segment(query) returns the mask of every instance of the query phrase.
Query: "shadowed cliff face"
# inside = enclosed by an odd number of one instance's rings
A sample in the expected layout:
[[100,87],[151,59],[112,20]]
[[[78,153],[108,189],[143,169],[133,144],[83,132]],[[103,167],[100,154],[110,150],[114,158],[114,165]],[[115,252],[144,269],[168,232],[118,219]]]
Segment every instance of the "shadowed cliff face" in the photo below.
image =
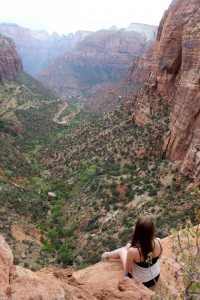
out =
[[169,131],[165,138],[163,149],[167,157],[176,160],[183,160],[182,166],[180,171],[182,175],[188,175],[200,181],[200,32],[199,28],[200,24],[200,14],[199,10],[200,4],[200,0],[174,0],[164,15],[159,27],[156,40],[144,57],[130,67],[126,79],[128,81],[145,82],[145,87],[142,95],[137,101],[136,109],[134,110],[133,117],[137,124],[143,125],[151,120],[151,106],[156,104],[151,101],[153,94],[158,93],[165,97],[167,102],[171,103],[171,110]]
[[21,75],[23,71],[22,63],[20,58],[16,51],[14,43],[11,39],[4,36],[0,34],[0,82],[4,81],[5,80],[9,80],[13,78],[13,76],[17,75]]

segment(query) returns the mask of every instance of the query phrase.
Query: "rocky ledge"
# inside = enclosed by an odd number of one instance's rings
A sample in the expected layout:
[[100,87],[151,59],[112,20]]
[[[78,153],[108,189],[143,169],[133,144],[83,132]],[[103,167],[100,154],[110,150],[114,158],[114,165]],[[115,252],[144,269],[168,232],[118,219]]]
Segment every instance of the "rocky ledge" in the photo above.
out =
[[[144,287],[138,279],[131,279],[124,277],[122,266],[120,261],[116,261],[100,262],[90,267],[74,272],[70,269],[65,269],[59,270],[46,268],[36,272],[31,271],[22,267],[13,265],[13,255],[10,248],[1,235],[0,238],[0,266],[1,270],[0,283],[0,299],[5,300],[57,300],[55,299],[65,300],[88,299],[93,300],[102,299],[106,300],[117,299],[129,300],[134,299],[139,299],[143,300],[151,298],[155,291]],[[173,270],[174,261],[172,257],[170,240],[167,238],[163,240],[164,246],[164,252],[161,261],[161,276],[159,280],[157,289],[162,289],[167,284],[168,280],[173,278],[172,274]],[[170,280],[169,290],[173,291],[175,287],[174,282]]]

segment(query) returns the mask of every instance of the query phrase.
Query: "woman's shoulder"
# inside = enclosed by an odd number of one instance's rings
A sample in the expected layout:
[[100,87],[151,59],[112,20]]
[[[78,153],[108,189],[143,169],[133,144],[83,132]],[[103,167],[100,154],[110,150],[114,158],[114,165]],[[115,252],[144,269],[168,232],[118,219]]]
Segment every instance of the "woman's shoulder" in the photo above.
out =
[[133,256],[137,255],[138,253],[138,248],[136,247],[131,246],[128,250],[128,253]]
[[134,260],[138,260],[139,259],[140,261],[140,253],[138,248],[136,247],[131,246],[128,250],[128,253],[129,257],[130,257]]
[[132,253],[136,253],[138,250],[138,248],[136,247],[130,246],[130,249],[129,247],[128,252]]
[[155,245],[155,249],[153,250],[157,253],[156,254],[160,256],[162,252],[163,248],[162,241],[160,238],[155,238],[154,241]]
[[154,239],[154,242],[157,244],[162,244],[162,239],[157,237]]

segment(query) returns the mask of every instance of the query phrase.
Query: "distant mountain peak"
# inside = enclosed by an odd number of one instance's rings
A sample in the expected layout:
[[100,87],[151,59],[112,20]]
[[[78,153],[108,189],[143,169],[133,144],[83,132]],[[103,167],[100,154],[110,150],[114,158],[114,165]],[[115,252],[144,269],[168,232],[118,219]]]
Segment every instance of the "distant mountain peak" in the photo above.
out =
[[117,26],[114,25],[110,27],[109,30],[118,30]]
[[18,24],[14,23],[9,23],[3,22],[1,23],[0,24],[0,25],[4,26],[13,27],[20,27]]
[[134,31],[145,34],[146,36],[146,40],[150,40],[154,38],[156,34],[157,30],[157,26],[153,25],[144,24],[140,23],[132,23],[124,30],[127,31]]

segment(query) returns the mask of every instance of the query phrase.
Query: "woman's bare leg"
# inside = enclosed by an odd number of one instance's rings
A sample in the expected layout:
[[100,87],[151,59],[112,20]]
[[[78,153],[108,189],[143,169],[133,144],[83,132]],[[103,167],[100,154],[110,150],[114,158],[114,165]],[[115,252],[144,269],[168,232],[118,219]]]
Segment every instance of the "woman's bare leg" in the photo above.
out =
[[109,252],[105,252],[102,257],[104,256],[104,258],[113,259],[121,259],[124,269],[125,270],[126,261],[127,255],[127,251],[131,244],[129,242],[125,247],[119,248],[113,251]]

